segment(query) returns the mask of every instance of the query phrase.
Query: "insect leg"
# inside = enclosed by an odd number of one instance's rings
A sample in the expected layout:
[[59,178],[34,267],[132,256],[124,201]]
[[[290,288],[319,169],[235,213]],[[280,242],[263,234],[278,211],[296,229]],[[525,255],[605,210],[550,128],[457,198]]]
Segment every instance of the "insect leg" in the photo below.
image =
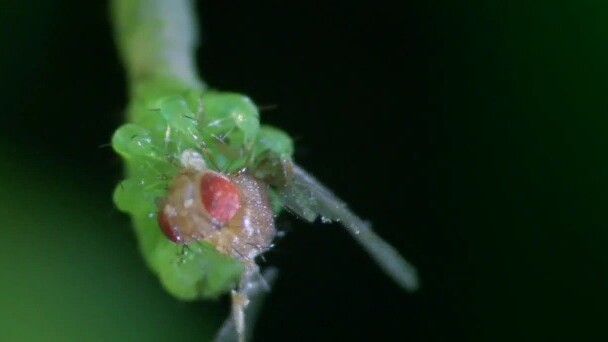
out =
[[334,221],[339,222],[368,253],[387,274],[402,287],[411,291],[416,290],[419,285],[416,269],[399,254],[396,249],[386,242],[373,231],[368,223],[364,221],[352,212],[343,201],[338,198],[328,189],[312,176],[297,165],[293,164],[293,178],[291,183],[280,190],[284,205],[297,215],[311,222],[320,217],[322,222],[329,222]]
[[234,323],[239,342],[245,342],[245,307],[249,304],[249,300],[247,296],[243,293],[232,290],[231,294],[232,298],[232,316]]
[[[268,293],[268,287],[273,283],[277,276],[278,272],[277,268],[269,268],[263,272],[262,276],[258,276],[258,279],[251,281],[237,292],[248,299],[248,306],[242,308],[243,312],[241,323],[234,314],[226,319],[213,341],[217,342],[232,342],[237,341],[241,342],[246,341],[246,338],[251,335],[259,311],[265,298]],[[242,324],[239,332],[238,323]],[[233,303],[233,311],[234,309],[234,302]],[[234,301],[234,293],[233,300]]]

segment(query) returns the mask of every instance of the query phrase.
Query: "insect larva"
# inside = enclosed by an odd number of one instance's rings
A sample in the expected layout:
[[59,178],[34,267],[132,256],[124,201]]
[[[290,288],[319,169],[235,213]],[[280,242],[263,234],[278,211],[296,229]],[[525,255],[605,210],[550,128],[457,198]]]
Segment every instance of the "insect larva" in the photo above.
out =
[[115,200],[118,207],[132,216],[144,256],[169,292],[182,299],[214,297],[231,290],[233,302],[232,318],[239,340],[244,340],[246,306],[250,296],[257,296],[264,281],[254,260],[269,248],[275,235],[274,216],[282,207],[310,222],[320,218],[324,222],[339,221],[398,284],[410,291],[418,286],[415,270],[392,247],[373,232],[368,224],[352,213],[345,204],[314,178],[292,161],[293,145],[288,135],[275,128],[260,125],[258,109],[249,98],[237,93],[188,91],[171,91],[169,96],[154,97],[154,101],[134,101],[133,123],[124,125],[117,130],[112,141],[114,149],[124,157],[129,177],[116,187]]
[[309,221],[320,219],[324,222],[339,221],[391,277],[406,289],[415,289],[418,285],[415,270],[388,244],[375,234],[367,223],[352,213],[345,204],[313,177],[293,162],[293,144],[291,138],[279,129],[260,125],[258,107],[247,97],[240,94],[206,90],[196,71],[194,55],[197,29],[191,0],[114,0],[112,4],[114,26],[120,54],[126,68],[129,84],[128,124],[121,126],[113,135],[112,146],[124,159],[126,178],[115,189],[114,200],[118,208],[131,216],[139,244],[146,262],[169,293],[183,300],[217,297],[228,292],[232,294],[232,319],[222,326],[217,338],[222,341],[237,338],[242,342],[245,338],[245,310],[249,302],[258,303],[266,283],[276,272],[259,273],[255,258],[271,247],[275,232],[273,216],[283,208]]

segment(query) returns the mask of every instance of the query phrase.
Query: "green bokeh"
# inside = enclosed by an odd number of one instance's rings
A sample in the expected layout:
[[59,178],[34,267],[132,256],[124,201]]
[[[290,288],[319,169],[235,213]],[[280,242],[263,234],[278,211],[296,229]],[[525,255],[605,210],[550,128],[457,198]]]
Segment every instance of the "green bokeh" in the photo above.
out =
[[82,192],[87,184],[69,178],[75,171],[65,166],[56,165],[50,160],[28,160],[28,152],[23,149],[18,153],[0,144],[1,214],[3,225],[0,243],[0,268],[2,272],[0,298],[0,341],[103,341],[132,340],[145,341],[189,340],[204,341],[212,336],[226,312],[211,301],[205,305],[180,303],[165,293],[155,277],[148,271],[139,255],[130,229],[114,208],[104,192],[97,190]]
[[436,160],[437,186],[441,191],[438,215],[441,224],[457,227],[466,251],[468,277],[472,278],[465,296],[463,323],[472,339],[479,340],[544,340],[550,338],[601,338],[605,318],[608,260],[608,180],[608,49],[603,48],[608,41],[608,3],[599,1],[481,2],[467,6],[446,6],[444,27],[453,26],[453,31],[439,33],[437,44],[450,58],[436,56],[431,62],[431,97],[438,99],[433,131],[440,149]]

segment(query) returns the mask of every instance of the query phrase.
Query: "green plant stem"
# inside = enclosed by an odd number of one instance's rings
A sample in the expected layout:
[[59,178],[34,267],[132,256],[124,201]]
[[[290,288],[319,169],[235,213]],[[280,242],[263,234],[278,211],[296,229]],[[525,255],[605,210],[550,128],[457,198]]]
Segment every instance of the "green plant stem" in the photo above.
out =
[[194,56],[198,43],[198,29],[196,19],[193,14],[194,8],[192,0],[111,0],[111,6],[114,30],[119,49],[128,77],[129,86],[132,96],[137,87],[141,85],[166,81],[196,88],[203,88],[204,86],[198,75]]

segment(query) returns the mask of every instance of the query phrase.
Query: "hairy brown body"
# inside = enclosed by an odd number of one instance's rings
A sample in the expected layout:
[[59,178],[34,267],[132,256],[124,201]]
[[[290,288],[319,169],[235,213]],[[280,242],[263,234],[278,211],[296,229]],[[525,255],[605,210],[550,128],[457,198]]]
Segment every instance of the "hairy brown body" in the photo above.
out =
[[225,222],[221,222],[215,219],[203,205],[202,199],[205,194],[201,193],[201,180],[209,171],[202,171],[186,168],[174,178],[169,187],[168,195],[163,204],[159,213],[159,220],[161,227],[167,236],[175,242],[185,244],[195,241],[202,240],[207,241],[214,245],[219,252],[232,256],[245,262],[252,261],[258,255],[267,249],[275,235],[274,217],[269,201],[268,185],[251,176],[245,171],[224,176],[238,189],[239,197],[239,208],[231,219]]

